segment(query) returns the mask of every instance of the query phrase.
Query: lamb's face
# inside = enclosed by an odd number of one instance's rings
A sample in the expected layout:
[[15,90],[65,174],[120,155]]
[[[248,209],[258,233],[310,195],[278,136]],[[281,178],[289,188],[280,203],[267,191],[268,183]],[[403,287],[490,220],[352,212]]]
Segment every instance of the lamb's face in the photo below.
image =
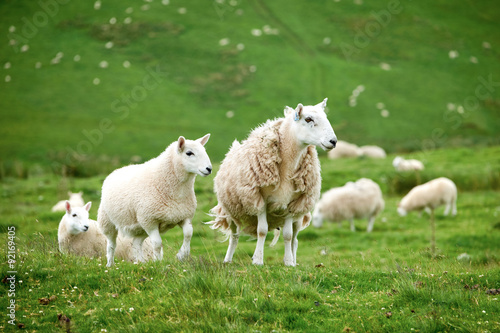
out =
[[69,234],[76,235],[85,232],[89,229],[89,211],[91,206],[91,202],[89,202],[83,207],[71,207],[69,201],[66,201],[66,221]]
[[210,136],[210,134],[208,134],[203,137],[194,141],[191,140],[187,140],[182,137],[179,138],[178,143],[178,153],[180,154],[185,170],[189,173],[193,173],[204,177],[210,175],[212,171],[212,167],[210,159],[204,147]]
[[313,106],[304,106],[300,103],[295,110],[288,107],[285,111],[285,115],[289,117],[293,117],[295,131],[298,141],[302,144],[319,146],[325,150],[330,150],[336,147],[337,142],[337,138],[331,125],[327,118],[325,111],[327,98],[322,102]]
[[407,215],[407,213],[406,209],[405,209],[399,205],[398,206],[397,211],[399,215],[403,217]]

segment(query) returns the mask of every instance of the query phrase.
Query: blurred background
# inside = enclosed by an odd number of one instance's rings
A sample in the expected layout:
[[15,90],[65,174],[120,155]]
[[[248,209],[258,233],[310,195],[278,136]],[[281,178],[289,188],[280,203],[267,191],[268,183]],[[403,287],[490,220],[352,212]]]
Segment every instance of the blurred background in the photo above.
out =
[[317,0],[313,1],[215,0],[192,1],[164,0],[133,1],[129,0],[78,1],[58,0],[24,1],[7,0],[0,4],[0,176],[26,177],[31,174],[50,172],[72,176],[104,174],[123,164],[141,162],[156,156],[181,135],[193,139],[212,133],[207,149],[214,163],[221,161],[233,140],[244,139],[251,129],[268,118],[281,117],[285,106],[317,104],[328,96],[328,115],[339,139],[362,145],[377,144],[391,154],[448,147],[482,147],[500,144],[500,6],[497,1]]

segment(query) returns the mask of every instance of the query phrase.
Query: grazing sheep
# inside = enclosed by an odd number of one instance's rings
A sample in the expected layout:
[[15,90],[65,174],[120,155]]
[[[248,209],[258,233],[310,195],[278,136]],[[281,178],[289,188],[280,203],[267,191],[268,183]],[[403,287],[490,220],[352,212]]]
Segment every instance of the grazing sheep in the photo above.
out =
[[194,215],[197,203],[194,188],[195,175],[208,176],[212,170],[212,165],[204,147],[211,134],[207,135],[195,141],[187,140],[182,136],[167,147],[165,151],[158,156],[142,164],[125,166],[112,172],[105,180],[102,187],[102,193],[101,204],[98,211],[98,223],[107,239],[107,266],[113,265],[117,234],[119,229],[123,234],[133,238],[133,248],[138,261],[143,261],[141,245],[145,238],[149,236],[153,247],[155,260],[161,260],[163,256],[162,240],[160,234],[178,225],[183,229],[184,238],[182,246],[177,255],[178,260],[182,260],[189,256],[190,250],[190,242],[193,231],[191,221]]
[[446,205],[444,215],[447,216],[451,210],[452,216],[455,216],[457,212],[456,206],[457,194],[457,188],[453,181],[445,177],[441,177],[415,187],[399,202],[397,210],[400,216],[406,216],[408,212],[415,210],[420,211],[425,210],[430,213],[431,221],[431,245],[432,253],[435,254],[435,231],[434,210],[441,205]]
[[345,141],[339,140],[337,143],[336,148],[328,152],[328,158],[332,159],[345,158],[354,157],[358,157],[362,154],[358,146],[354,144]]
[[419,171],[424,169],[424,167],[423,163],[419,161],[414,159],[410,159],[406,160],[403,158],[399,156],[397,156],[393,161],[393,165],[397,171]]
[[350,220],[350,230],[355,232],[354,219],[368,219],[367,233],[373,231],[373,225],[376,217],[384,208],[385,204],[381,190],[378,184],[371,180],[366,178],[362,178],[355,182],[347,182],[344,186],[331,189],[323,194],[316,206],[313,215],[313,226],[317,227],[321,227],[324,219],[339,223],[345,220]]
[[[82,207],[86,204],[85,203],[82,196],[84,192],[72,193],[70,190],[68,193],[69,197],[69,201],[72,207]],[[52,212],[60,211],[64,211],[67,209],[66,208],[65,204],[66,200],[62,200],[52,207]]]
[[214,180],[214,189],[219,203],[210,211],[216,220],[209,223],[213,229],[219,229],[229,237],[229,245],[224,262],[231,262],[241,231],[258,238],[252,264],[263,265],[265,240],[268,230],[282,228],[285,247],[284,264],[288,266],[296,266],[297,235],[303,224],[306,215],[311,211],[319,197],[321,184],[320,166],[315,146],[320,146],[326,150],[334,149],[337,139],[324,111],[328,99],[324,101],[314,106],[304,106],[300,103],[295,110],[289,107],[285,109],[285,117],[268,121],[255,129],[250,134],[241,144],[235,141],[224,159]]
[[386,153],[384,149],[380,147],[373,145],[367,145],[359,147],[359,148],[361,155],[364,156],[371,158],[382,158],[380,159],[386,158]]
[[[99,257],[106,254],[106,238],[99,229],[96,221],[89,219],[89,212],[91,205],[90,201],[83,207],[73,207],[69,201],[65,201],[65,207],[66,213],[61,219],[58,230],[58,237],[59,249],[62,253],[90,257]],[[135,259],[132,252],[132,239],[118,235],[117,242],[116,256],[121,259],[124,259],[132,262]],[[144,243],[144,252],[146,258],[152,258],[152,248],[149,239],[146,239]]]

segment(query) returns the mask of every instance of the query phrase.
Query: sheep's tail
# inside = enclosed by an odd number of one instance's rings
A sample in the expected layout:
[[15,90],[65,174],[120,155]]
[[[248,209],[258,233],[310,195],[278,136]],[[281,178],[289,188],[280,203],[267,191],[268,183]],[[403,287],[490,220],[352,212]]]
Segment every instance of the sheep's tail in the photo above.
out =
[[228,238],[231,232],[231,231],[230,227],[231,223],[229,216],[221,205],[217,205],[209,211],[209,215],[215,218],[214,219],[213,221],[206,222],[204,223],[210,225],[210,228],[215,230],[218,229],[223,233],[226,234],[227,238]]
[[279,239],[280,235],[280,228],[276,228],[274,231],[274,237],[270,245],[270,247],[274,247],[277,243]]

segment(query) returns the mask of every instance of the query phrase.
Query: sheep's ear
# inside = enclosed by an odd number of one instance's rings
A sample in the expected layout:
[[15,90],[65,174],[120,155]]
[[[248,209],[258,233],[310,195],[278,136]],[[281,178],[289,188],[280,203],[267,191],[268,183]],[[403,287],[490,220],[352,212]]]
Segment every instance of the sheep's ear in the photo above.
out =
[[288,114],[289,114],[295,111],[294,110],[294,109],[288,106],[285,106],[284,113],[285,118]]
[[182,136],[180,136],[178,140],[178,151],[181,152],[184,150],[186,141],[184,137]]
[[93,203],[89,202],[84,206],[84,209],[88,212],[90,209],[92,204]]
[[71,205],[69,201],[67,199],[65,202],[65,208],[67,213],[69,214],[71,210]]
[[294,120],[297,121],[300,119],[303,109],[303,106],[300,102],[295,109]]
[[322,102],[318,104],[323,110],[327,107],[326,106],[328,98],[325,98]]
[[207,134],[203,137],[197,140],[199,142],[204,146],[205,146],[205,145],[208,141],[210,137],[210,133]]

